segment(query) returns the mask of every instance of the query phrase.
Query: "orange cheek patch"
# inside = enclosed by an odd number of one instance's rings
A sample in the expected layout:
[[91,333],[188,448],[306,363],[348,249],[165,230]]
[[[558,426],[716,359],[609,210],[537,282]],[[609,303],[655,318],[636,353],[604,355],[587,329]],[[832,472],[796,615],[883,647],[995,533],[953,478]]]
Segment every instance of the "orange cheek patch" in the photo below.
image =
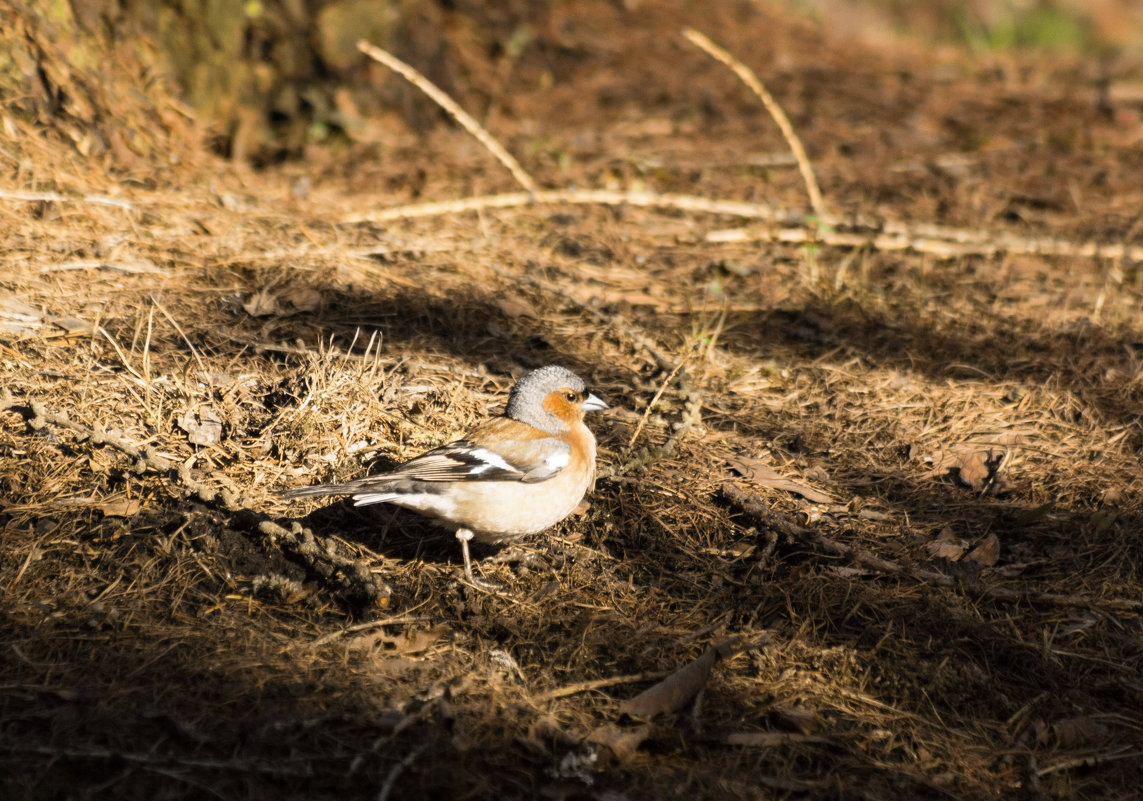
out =
[[545,411],[550,413],[559,419],[566,422],[573,422],[577,419],[576,410],[560,393],[550,393],[544,400],[542,405]]

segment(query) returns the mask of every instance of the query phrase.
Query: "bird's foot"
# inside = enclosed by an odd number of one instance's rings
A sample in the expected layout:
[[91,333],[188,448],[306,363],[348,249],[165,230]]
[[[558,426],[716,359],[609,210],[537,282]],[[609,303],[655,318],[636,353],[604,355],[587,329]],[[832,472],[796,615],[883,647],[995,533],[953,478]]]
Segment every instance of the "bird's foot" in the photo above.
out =
[[539,553],[534,549],[522,546],[514,545],[503,548],[500,552],[482,560],[482,564],[501,564],[517,562],[523,571],[534,571],[539,572],[552,570],[552,565]]
[[503,583],[487,579],[476,577],[473,572],[471,558],[468,543],[475,537],[470,530],[462,528],[457,530],[456,537],[461,544],[464,563],[464,572],[467,583],[476,589],[493,594],[504,594],[508,587]]

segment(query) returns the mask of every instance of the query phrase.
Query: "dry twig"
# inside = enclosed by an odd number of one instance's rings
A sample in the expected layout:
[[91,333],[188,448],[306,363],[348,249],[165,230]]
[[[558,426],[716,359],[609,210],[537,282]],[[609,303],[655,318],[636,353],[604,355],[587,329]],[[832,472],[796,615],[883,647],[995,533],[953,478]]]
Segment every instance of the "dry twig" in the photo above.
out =
[[346,216],[345,223],[378,222],[535,205],[609,205],[669,209],[775,223],[776,227],[711,231],[702,240],[714,244],[732,244],[765,241],[787,244],[817,243],[833,247],[915,252],[946,260],[970,256],[993,256],[1003,254],[1095,259],[1143,261],[1143,246],[1117,243],[1079,242],[1053,237],[1028,237],[1005,232],[876,219],[858,215],[843,217],[827,213],[813,217],[766,204],[707,198],[689,195],[641,191],[593,190],[572,189],[500,194],[456,200],[407,205]]
[[395,71],[426,94],[439,105],[479,141],[508,169],[519,184],[531,192],[536,190],[536,185],[532,178],[526,173],[516,159],[503,148],[483,127],[444,92],[414,68],[386,51],[363,40],[358,42],[357,47],[364,54]]
[[549,701],[598,689],[629,684],[660,680],[669,675],[670,671],[645,671],[640,673],[609,677],[593,680],[579,682],[550,690],[532,697],[532,700],[537,703],[544,703]]
[[809,196],[810,204],[815,214],[822,218],[826,213],[824,202],[805,149],[800,139],[782,108],[764,86],[752,70],[703,34],[693,29],[685,28],[681,34],[690,42],[732,70],[751,90],[759,99],[775,121],[795,157]]

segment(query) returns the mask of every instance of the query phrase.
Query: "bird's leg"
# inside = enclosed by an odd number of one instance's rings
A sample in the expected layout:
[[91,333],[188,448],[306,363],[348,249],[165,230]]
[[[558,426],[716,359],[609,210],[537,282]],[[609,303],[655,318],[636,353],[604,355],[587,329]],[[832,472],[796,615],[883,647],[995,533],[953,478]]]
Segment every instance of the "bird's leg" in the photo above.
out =
[[471,585],[481,590],[492,593],[500,593],[505,586],[497,582],[484,579],[479,579],[473,575],[469,544],[474,537],[473,532],[466,528],[459,528],[455,535],[461,545],[464,564],[465,577]]
[[469,582],[475,584],[477,583],[473,574],[469,546],[469,542],[473,539],[474,535],[471,530],[464,528],[459,528],[455,535],[461,545],[464,564],[465,575]]

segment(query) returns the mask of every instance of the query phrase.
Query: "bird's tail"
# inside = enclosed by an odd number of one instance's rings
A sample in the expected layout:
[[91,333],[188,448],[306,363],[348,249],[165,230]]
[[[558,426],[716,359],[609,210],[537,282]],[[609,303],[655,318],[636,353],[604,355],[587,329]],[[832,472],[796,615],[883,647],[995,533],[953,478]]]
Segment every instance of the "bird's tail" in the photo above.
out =
[[346,483],[317,485],[286,490],[280,493],[283,497],[291,499],[338,495],[350,495],[360,490],[360,485],[355,482]]

